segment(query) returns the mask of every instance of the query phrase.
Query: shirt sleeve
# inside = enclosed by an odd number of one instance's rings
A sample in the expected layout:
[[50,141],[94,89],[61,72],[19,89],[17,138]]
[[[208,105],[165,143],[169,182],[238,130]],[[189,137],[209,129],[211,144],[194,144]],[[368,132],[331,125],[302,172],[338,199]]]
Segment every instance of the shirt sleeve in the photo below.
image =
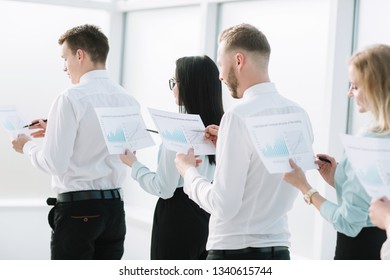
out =
[[217,164],[213,183],[208,182],[206,178],[202,177],[195,168],[188,169],[184,178],[184,190],[189,196],[193,200],[202,208],[206,211],[220,219],[224,220],[228,220],[236,215],[241,207],[250,159],[251,154],[248,144],[245,139],[248,139],[245,125],[240,118],[233,113],[229,112],[223,116],[218,134],[216,160]]
[[363,188],[351,169],[347,160],[340,162],[338,168],[343,168],[346,175],[347,175],[341,183],[335,177],[335,185],[339,192],[338,205],[329,201],[325,201],[321,206],[320,211],[321,215],[328,221],[333,224],[334,228],[338,231],[349,236],[354,237],[360,232],[362,228],[368,225],[369,217],[368,211],[369,201],[366,196],[367,196]]
[[26,142],[23,148],[23,153],[29,157],[31,161],[33,166],[42,171],[51,174],[50,169],[42,155],[42,148],[32,141],[27,141],[29,142]]
[[172,197],[176,189],[179,185],[180,175],[177,170],[175,166],[174,161],[176,153],[168,150],[163,147],[160,147],[158,159],[158,166],[156,172],[152,172],[148,167],[137,161],[133,165],[131,174],[132,178],[138,182],[142,189],[151,194],[162,198],[167,199]]
[[63,95],[60,95],[55,102],[52,107],[49,114],[49,120],[47,124],[46,133],[42,148],[39,147],[31,142],[27,142],[23,150],[26,155],[28,155],[33,165],[44,172],[54,175],[58,175],[64,173],[69,167],[70,158],[73,153],[74,143],[77,132],[78,126],[76,115],[70,100]]

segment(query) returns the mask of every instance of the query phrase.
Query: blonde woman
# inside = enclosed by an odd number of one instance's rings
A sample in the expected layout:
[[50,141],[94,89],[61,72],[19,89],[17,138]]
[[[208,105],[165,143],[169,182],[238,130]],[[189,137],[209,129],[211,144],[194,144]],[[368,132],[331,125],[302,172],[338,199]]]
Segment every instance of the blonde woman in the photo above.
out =
[[[386,232],[373,224],[369,216],[369,210],[371,199],[362,186],[353,170],[347,157],[343,158],[338,165],[334,158],[324,154],[316,155],[323,160],[315,161],[319,166],[319,172],[327,183],[336,189],[337,204],[330,202],[323,197],[308,183],[302,170],[291,160],[292,172],[284,174],[284,179],[299,189],[304,195],[306,201],[314,205],[325,219],[331,223],[337,231],[337,241],[335,253],[335,259],[380,259],[380,250],[383,243],[386,239]],[[349,64],[349,70],[350,88],[347,96],[354,97],[359,113],[371,112],[373,119],[372,125],[364,129],[360,136],[365,137],[371,137],[390,138],[390,45],[374,45],[354,54],[351,58]]]

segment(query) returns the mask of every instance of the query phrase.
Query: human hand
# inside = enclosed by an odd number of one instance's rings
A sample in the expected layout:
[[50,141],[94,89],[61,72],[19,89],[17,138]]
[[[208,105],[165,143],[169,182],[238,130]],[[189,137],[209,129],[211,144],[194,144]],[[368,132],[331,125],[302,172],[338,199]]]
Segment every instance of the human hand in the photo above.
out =
[[176,166],[177,169],[183,178],[185,174],[189,167],[197,167],[201,164],[202,160],[197,157],[199,156],[194,155],[194,149],[190,148],[187,154],[179,153],[176,154],[175,162]]
[[137,157],[135,155],[136,151],[132,152],[128,149],[126,149],[124,154],[121,154],[120,157],[121,161],[130,167],[132,167],[133,164],[136,160],[137,162]]
[[307,193],[310,189],[311,188],[302,169],[291,159],[289,159],[290,166],[294,169],[293,170],[289,172],[283,174],[283,180],[292,185],[298,189],[303,193]]
[[218,135],[219,126],[215,125],[210,125],[205,128],[205,134],[204,138],[207,140],[211,140],[214,144],[215,146],[217,141]]
[[47,124],[43,119],[38,119],[34,120],[30,123],[39,122],[35,125],[29,126],[29,129],[39,129],[39,130],[32,132],[31,135],[34,138],[41,138],[45,136]]
[[24,154],[23,153],[23,148],[26,142],[31,141],[31,138],[28,136],[24,134],[19,134],[17,138],[12,141],[13,148],[16,152]]
[[337,165],[335,158],[325,154],[316,154],[317,158],[322,158],[327,160],[331,162],[330,163],[319,159],[314,162],[319,166],[319,170],[318,168],[320,174],[323,178],[330,186],[334,187],[334,177]]
[[372,201],[369,210],[369,215],[372,222],[375,225],[382,229],[387,229],[390,225],[390,201],[388,198],[384,197],[383,198],[376,200]]

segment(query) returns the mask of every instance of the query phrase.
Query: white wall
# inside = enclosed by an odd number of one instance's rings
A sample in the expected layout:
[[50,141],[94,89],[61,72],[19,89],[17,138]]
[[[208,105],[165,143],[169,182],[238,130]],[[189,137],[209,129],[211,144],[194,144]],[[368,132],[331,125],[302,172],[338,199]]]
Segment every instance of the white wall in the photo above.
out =
[[[173,74],[175,60],[181,56],[207,54],[214,58],[217,32],[228,26],[241,22],[247,22],[256,26],[266,34],[272,46],[270,74],[282,94],[300,103],[308,112],[312,120],[315,136],[314,151],[328,153],[338,157],[343,152],[337,134],[345,132],[347,120],[347,104],[346,91],[348,86],[346,62],[351,52],[353,37],[353,0],[277,0],[235,1],[221,0],[219,4],[214,1],[119,1],[119,5],[112,7],[114,18],[109,18],[110,13],[104,11],[104,6],[83,2],[58,0],[41,2],[50,2],[84,7],[78,8],[45,5],[14,1],[0,1],[0,35],[4,38],[0,47],[1,58],[0,105],[15,104],[27,119],[46,116],[50,105],[57,94],[70,84],[62,70],[62,62],[57,44],[58,36],[74,25],[92,22],[102,27],[112,40],[109,65],[116,80],[123,79],[123,84],[141,103],[144,116],[148,126],[154,127],[145,108],[153,107],[171,111],[178,111],[168,86],[168,80]],[[0,192],[0,259],[48,259],[50,231],[46,221],[49,208],[43,204],[47,196],[51,195],[49,177],[33,168],[25,157],[17,154],[12,150],[9,137],[0,128],[0,175],[2,179]],[[292,233],[292,250],[293,256],[311,259],[333,259],[335,236],[333,228],[323,220],[317,211],[298,198],[290,215],[290,226]],[[129,176],[125,190],[127,225],[128,229],[124,259],[149,259],[151,222],[156,199],[142,191]],[[359,36],[358,47],[373,41],[388,42],[389,38],[386,29],[390,7],[386,0],[362,0],[360,7]],[[157,146],[139,151],[138,157],[152,169],[156,167]],[[334,199],[334,193],[328,189],[315,172],[309,172],[309,179],[327,198]],[[224,87],[224,100],[226,108],[235,104]],[[122,25],[122,12],[126,12],[126,23]],[[121,58],[121,44],[124,40],[124,57]]]

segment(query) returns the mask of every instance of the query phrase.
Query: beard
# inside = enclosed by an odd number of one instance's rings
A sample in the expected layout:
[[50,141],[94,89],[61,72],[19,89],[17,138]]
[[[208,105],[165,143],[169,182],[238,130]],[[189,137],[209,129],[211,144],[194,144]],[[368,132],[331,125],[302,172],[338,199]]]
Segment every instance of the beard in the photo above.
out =
[[228,79],[226,82],[226,84],[229,89],[231,93],[232,97],[237,99],[239,98],[237,90],[238,86],[238,82],[236,76],[234,72],[233,67],[231,67],[228,74]]

